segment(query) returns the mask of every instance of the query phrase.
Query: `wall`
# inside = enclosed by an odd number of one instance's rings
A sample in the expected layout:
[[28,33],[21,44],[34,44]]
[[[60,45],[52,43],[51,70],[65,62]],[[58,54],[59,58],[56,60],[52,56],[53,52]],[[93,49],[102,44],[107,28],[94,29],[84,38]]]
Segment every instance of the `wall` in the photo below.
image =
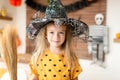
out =
[[26,53],[26,9],[25,0],[22,0],[22,5],[21,6],[17,8],[16,15],[17,13],[16,17],[17,21],[16,19],[17,22],[16,22],[18,29],[19,36],[22,42],[22,44],[19,48],[18,46],[18,52],[20,53],[24,53],[22,54]]
[[7,16],[9,16],[13,18],[13,20],[11,21],[5,20],[1,20],[0,18],[0,28],[4,28],[5,26],[9,24],[10,25],[12,26],[10,27],[14,26],[18,27],[18,33],[22,43],[20,47],[18,47],[18,53],[25,53],[26,50],[25,45],[26,47],[25,41],[26,31],[25,33],[26,21],[26,10],[25,6],[26,6],[24,2],[26,0],[22,0],[22,5],[20,7],[16,7],[12,6],[9,4],[9,0],[0,0],[0,10],[1,8],[1,7],[5,7],[7,11]]
[[107,67],[105,69],[94,64],[91,64],[91,61],[83,60],[80,61],[81,64],[83,68],[83,73],[81,73],[80,77],[79,75],[79,80],[120,80],[120,74],[119,76],[120,70],[120,63],[119,65],[120,57],[120,43],[117,43],[113,42],[114,37],[115,39],[115,34],[118,32],[120,32],[120,23],[119,25],[120,18],[119,13],[120,15],[120,10],[119,6],[120,8],[119,2],[120,4],[120,0],[114,0],[116,1],[111,0],[107,0],[107,14],[106,18],[107,22],[106,20],[107,25],[109,28],[109,32],[110,38],[109,36],[110,44],[110,52],[106,57],[106,65]]

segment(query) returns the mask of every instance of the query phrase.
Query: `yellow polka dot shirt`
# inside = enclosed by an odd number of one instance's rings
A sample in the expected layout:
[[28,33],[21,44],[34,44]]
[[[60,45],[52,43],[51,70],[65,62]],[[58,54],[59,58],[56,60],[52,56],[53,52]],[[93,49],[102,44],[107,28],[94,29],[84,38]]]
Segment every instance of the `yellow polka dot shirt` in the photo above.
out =
[[37,77],[38,75],[38,79],[41,80],[70,80],[76,78],[82,71],[82,69],[77,60],[75,63],[77,63],[74,67],[71,73],[70,66],[69,67],[64,59],[64,55],[57,55],[52,53],[48,50],[46,50],[44,55],[39,59],[38,58],[37,65],[38,66],[33,66],[33,60],[31,59],[30,63],[30,67],[31,73],[36,75]]

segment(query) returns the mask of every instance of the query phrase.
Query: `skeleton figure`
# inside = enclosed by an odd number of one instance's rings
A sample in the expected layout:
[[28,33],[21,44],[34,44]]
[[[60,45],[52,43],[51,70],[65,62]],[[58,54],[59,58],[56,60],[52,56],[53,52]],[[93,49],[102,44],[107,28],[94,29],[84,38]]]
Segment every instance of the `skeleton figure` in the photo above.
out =
[[105,54],[109,53],[108,52],[108,28],[106,26],[102,25],[104,18],[103,14],[99,13],[97,15],[96,13],[95,19],[96,25],[93,25],[89,27],[89,33],[88,46],[88,50],[89,54],[92,54],[93,62],[93,63],[97,63],[102,66],[105,67],[105,63],[104,65],[105,61]]

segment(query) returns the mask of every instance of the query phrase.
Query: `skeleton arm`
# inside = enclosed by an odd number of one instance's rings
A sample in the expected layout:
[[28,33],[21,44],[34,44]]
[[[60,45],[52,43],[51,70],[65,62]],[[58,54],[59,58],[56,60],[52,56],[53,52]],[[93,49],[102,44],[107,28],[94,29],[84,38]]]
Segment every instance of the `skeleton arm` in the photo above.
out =
[[93,39],[92,30],[92,26],[89,27],[89,31],[88,44],[88,53],[91,54],[92,54],[92,43]]
[[88,41],[88,53],[91,54],[92,52],[92,36],[89,36]]
[[103,39],[104,43],[103,42],[104,46],[104,50],[105,54],[109,52],[108,47],[108,42],[109,44],[108,39],[108,27],[105,27],[104,30],[104,41]]

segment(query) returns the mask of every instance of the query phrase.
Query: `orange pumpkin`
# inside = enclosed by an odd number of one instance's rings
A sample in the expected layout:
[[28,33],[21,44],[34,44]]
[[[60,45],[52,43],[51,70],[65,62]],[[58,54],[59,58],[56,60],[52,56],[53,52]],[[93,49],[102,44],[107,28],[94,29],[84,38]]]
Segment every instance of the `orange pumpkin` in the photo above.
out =
[[11,5],[16,7],[21,5],[22,1],[23,0],[9,0],[9,1]]
[[21,44],[21,41],[19,37],[17,35],[16,43],[18,48]]
[[117,39],[120,39],[120,33],[117,33],[116,36]]

